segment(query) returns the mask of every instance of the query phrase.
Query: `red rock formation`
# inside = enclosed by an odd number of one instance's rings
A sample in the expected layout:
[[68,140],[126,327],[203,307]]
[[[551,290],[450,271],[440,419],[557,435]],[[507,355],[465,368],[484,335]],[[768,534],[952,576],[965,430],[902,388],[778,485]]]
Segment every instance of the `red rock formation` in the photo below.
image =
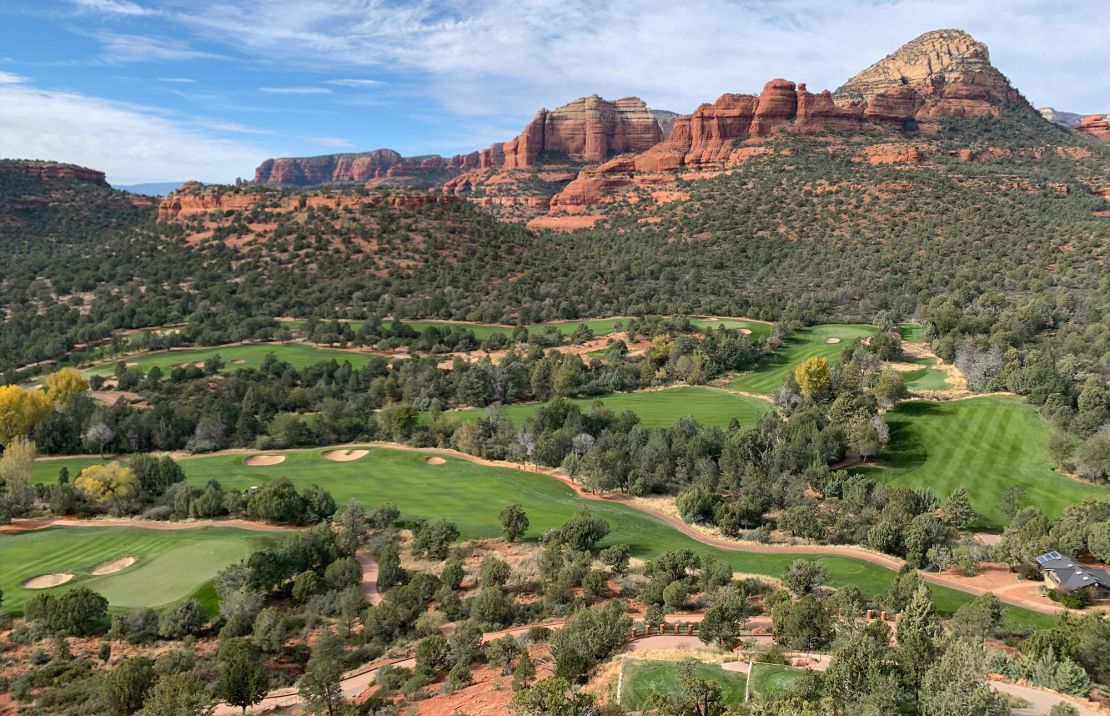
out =
[[865,147],[853,160],[872,164],[911,163],[920,161],[925,157],[919,147],[907,144],[876,144]]
[[1104,141],[1110,141],[1110,115],[1100,115],[1096,114],[1085,117],[1079,120],[1075,130]]
[[[643,101],[634,97],[609,101],[594,95],[576,100],[553,111],[541,109],[520,135],[500,146],[504,167],[508,169],[530,167],[542,162],[557,161],[598,162],[616,154],[643,151],[662,140],[663,136],[659,123]],[[496,145],[490,148],[491,156],[488,166],[499,165],[492,155],[497,152]]]
[[236,211],[246,211],[260,207],[271,212],[282,213],[303,209],[324,207],[338,209],[368,205],[385,205],[395,208],[400,208],[430,204],[450,204],[460,200],[455,196],[438,192],[385,192],[381,191],[361,194],[349,192],[315,192],[298,194],[290,196],[256,190],[247,192],[227,190],[221,187],[206,187],[196,182],[188,182],[162,200],[158,209],[158,220],[169,221],[213,212]]
[[108,186],[103,172],[75,165],[56,162],[33,160],[5,160],[0,162],[0,172],[6,172],[35,177],[42,179],[68,179]]
[[370,152],[347,154],[324,155],[312,157],[267,159],[256,169],[254,183],[273,187],[304,187],[325,184],[355,184],[386,176],[389,169],[402,162],[403,157],[392,149],[380,149]]

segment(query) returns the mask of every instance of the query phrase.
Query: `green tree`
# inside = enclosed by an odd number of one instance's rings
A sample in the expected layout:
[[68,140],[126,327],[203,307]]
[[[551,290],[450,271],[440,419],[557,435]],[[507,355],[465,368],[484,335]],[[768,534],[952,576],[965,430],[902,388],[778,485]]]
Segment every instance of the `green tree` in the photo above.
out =
[[342,639],[331,630],[322,633],[317,639],[314,645],[304,673],[298,681],[298,690],[312,713],[326,713],[330,716],[335,716],[342,711],[343,699],[341,684],[344,660],[344,655]]
[[252,634],[253,641],[262,652],[270,654],[277,654],[281,652],[286,638],[285,621],[279,612],[273,607],[268,607],[261,610],[255,618]]
[[784,573],[782,577],[782,584],[799,596],[811,593],[829,579],[827,568],[820,562],[804,559],[796,559]]
[[107,613],[108,601],[101,595],[85,587],[78,587],[63,594],[49,602],[46,619],[51,629],[57,633],[73,636],[87,636],[94,633],[101,625]]
[[594,700],[590,695],[574,691],[569,681],[563,678],[553,677],[538,681],[531,687],[518,691],[511,700],[510,707],[518,716],[586,716],[593,712]]
[[960,640],[951,642],[941,658],[927,670],[923,677],[919,697],[920,709],[923,716],[1004,716],[1009,713],[1009,708],[1001,696],[992,691],[983,675],[985,660],[982,648]]
[[785,601],[772,608],[772,633],[776,642],[789,648],[800,649],[817,649],[827,644],[833,636],[833,618],[824,604],[810,593],[795,601]]
[[163,678],[151,689],[143,705],[142,716],[208,716],[214,712],[214,708],[207,685],[193,672],[171,674]]
[[160,615],[158,628],[159,636],[165,639],[181,639],[188,635],[197,633],[205,624],[207,620],[203,606],[196,600],[190,599],[169,607]]
[[499,515],[503,536],[510,542],[515,542],[519,539],[527,532],[529,525],[529,520],[523,508],[520,504],[513,504],[502,510]]
[[698,629],[698,638],[705,644],[717,643],[722,649],[733,650],[739,641],[740,635],[752,611],[752,606],[746,595],[736,588],[726,588],[719,591],[710,607],[706,610]]
[[534,665],[526,649],[522,654],[513,672],[514,676],[512,686],[514,691],[519,691],[529,687],[536,674]]
[[412,543],[414,553],[433,559],[441,560],[446,558],[451,544],[459,538],[460,533],[457,526],[452,522],[441,519],[435,522],[426,525],[415,534]]
[[247,708],[261,701],[268,691],[269,677],[262,663],[260,651],[246,638],[233,638],[222,641],[217,653],[218,675],[215,687],[216,696],[231,705],[240,707],[244,714]]
[[432,675],[439,674],[448,667],[448,644],[446,638],[441,634],[428,635],[418,643],[415,650],[415,667],[417,672]]
[[124,660],[101,679],[101,692],[104,703],[113,714],[132,714],[142,708],[145,697],[154,682],[153,662],[146,657],[138,656]]
[[615,544],[600,551],[598,556],[601,561],[612,569],[613,573],[620,575],[626,573],[631,557],[631,548],[626,544]]
[[1002,618],[1002,608],[1001,603],[995,595],[989,593],[978,597],[972,601],[961,606],[953,615],[948,624],[949,628],[954,636],[972,641],[980,641],[992,637],[1000,625]]
[[586,551],[591,549],[609,533],[609,525],[604,519],[593,513],[587,507],[583,507],[552,534],[552,539],[558,543],[566,545],[577,551]]
[[513,662],[523,650],[513,635],[506,635],[489,643],[486,650],[487,662],[494,666],[500,666],[502,675],[509,675],[513,669]]
[[961,486],[954,491],[947,499],[941,509],[946,521],[954,527],[966,528],[976,519],[977,514],[972,507],[965,488]]

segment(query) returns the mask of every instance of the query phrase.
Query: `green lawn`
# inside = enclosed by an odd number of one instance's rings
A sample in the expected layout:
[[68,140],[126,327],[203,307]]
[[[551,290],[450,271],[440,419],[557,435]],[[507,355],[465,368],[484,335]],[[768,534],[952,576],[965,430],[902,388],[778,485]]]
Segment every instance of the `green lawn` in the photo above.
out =
[[[653,428],[672,425],[678,417],[690,416],[705,426],[726,426],[734,416],[742,425],[751,426],[764,414],[773,409],[769,402],[716,389],[696,386],[683,386],[663,390],[613,394],[602,398],[602,402],[617,414],[630,410],[636,413],[645,427]],[[520,425],[539,407],[539,403],[509,404],[503,407],[504,415],[515,424]],[[487,412],[483,407],[449,412],[445,414],[462,422],[473,421]],[[588,410],[593,398],[572,399],[584,411]]]
[[757,321],[751,321],[733,318],[724,318],[708,317],[706,318],[691,318],[690,321],[693,325],[703,330],[708,329],[712,330],[720,326],[733,329],[740,328],[745,328],[751,331],[751,338],[765,338],[769,336],[771,332],[771,324]]
[[[681,662],[634,659],[627,659],[624,666],[620,704],[624,709],[634,711],[642,710],[652,694],[676,696],[683,692],[680,674]],[[721,702],[728,705],[738,704],[743,701],[746,676],[741,673],[724,671],[719,664],[696,662],[693,666],[694,675],[717,684],[722,688]]]
[[[341,363],[346,361],[355,366],[365,365],[370,360],[370,354],[321,348],[295,343],[281,344],[258,344],[236,345],[157,352],[122,359],[129,363],[134,363],[146,371],[157,364],[167,374],[176,366],[185,366],[197,362],[201,362],[219,354],[225,365],[225,370],[243,367],[260,368],[267,354],[271,353],[299,369],[327,360],[334,359]],[[89,375],[112,375],[117,361],[85,370]]]
[[751,675],[751,689],[753,697],[766,696],[772,696],[791,692],[795,684],[807,670],[789,666],[776,664],[754,663]]
[[[801,329],[793,334],[789,340],[773,354],[764,358],[754,371],[745,373],[734,379],[730,384],[734,389],[761,394],[771,394],[781,386],[788,372],[809,358],[815,356],[823,356],[832,361],[837,360],[845,347],[855,339],[868,337],[876,332],[873,326],[858,324],[828,324]],[[839,339],[838,343],[827,343],[831,339]]]
[[947,371],[933,367],[936,363],[936,359],[927,357],[912,359],[912,362],[922,366],[922,368],[902,374],[905,384],[910,391],[919,390],[944,390],[951,387],[947,381]]
[[913,343],[922,343],[924,340],[923,333],[923,329],[920,324],[910,323],[903,323],[898,325],[902,341]]
[[[360,460],[343,463],[327,461],[319,456],[324,449],[285,451],[286,462],[270,467],[247,467],[241,455],[214,455],[181,460],[188,479],[200,485],[211,479],[240,489],[285,476],[300,488],[315,483],[327,488],[340,503],[354,498],[372,507],[387,501],[400,507],[403,520],[419,516],[450,519],[458,525],[462,539],[491,538],[500,535],[499,512],[507,505],[520,502],[531,520],[527,537],[537,541],[547,529],[559,526],[584,504],[605,518],[613,529],[603,544],[627,543],[637,557],[650,557],[666,550],[690,548],[700,553],[709,552],[729,562],[736,571],[779,576],[795,559],[806,555],[754,553],[709,548],[666,524],[625,504],[580,499],[569,487],[550,477],[511,469],[481,466],[450,456],[443,465],[426,465],[423,454],[371,446],[369,454]],[[832,586],[854,584],[869,595],[884,593],[895,573],[866,561],[836,556],[816,556],[828,569]],[[939,611],[948,615],[972,597],[956,590],[931,586]],[[1021,623],[1052,624],[1052,616],[1006,607]]]
[[[204,588],[220,569],[243,558],[262,545],[278,539],[275,535],[230,528],[204,528],[174,531],[146,529],[138,527],[58,527],[28,533],[0,536],[0,587],[4,594],[3,609],[8,612],[19,611],[30,598],[43,590],[24,589],[20,585],[29,578],[46,574],[67,573],[75,575],[68,583],[48,590],[57,594],[77,586],[86,586],[104,595],[112,608],[160,607],[190,596]],[[134,565],[116,574],[95,576],[89,573],[98,565],[127,556],[138,558]]]
[[941,402],[910,401],[885,414],[891,430],[891,441],[877,459],[886,467],[867,471],[871,476],[897,486],[929,488],[942,499],[960,486],[965,487],[975,510],[980,514],[979,528],[999,530],[1009,521],[1000,508],[1000,494],[1010,485],[1023,485],[1027,491],[1025,505],[1036,505],[1050,517],[1058,517],[1066,507],[1089,497],[1109,497],[1107,487],[1077,481],[1056,473],[1046,449],[1050,428],[1034,409],[1015,396],[986,396],[964,400]]

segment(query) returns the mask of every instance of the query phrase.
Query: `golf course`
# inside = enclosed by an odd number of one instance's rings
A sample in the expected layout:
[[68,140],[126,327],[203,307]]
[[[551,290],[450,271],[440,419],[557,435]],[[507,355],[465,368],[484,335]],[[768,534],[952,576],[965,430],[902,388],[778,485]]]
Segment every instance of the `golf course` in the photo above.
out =
[[730,383],[730,387],[742,391],[768,395],[781,387],[788,373],[804,361],[815,356],[827,357],[831,362],[837,360],[846,346],[856,339],[867,338],[875,333],[875,327],[863,324],[826,324],[799,329],[778,350],[762,359],[754,371],[741,374]]
[[[680,696],[683,690],[682,672],[683,661],[629,659],[624,663],[620,704],[623,708],[634,711],[643,710],[649,699],[654,694],[661,696]],[[693,675],[716,684],[721,688],[721,704],[740,704],[744,697],[746,677],[743,673],[725,671],[719,664],[701,662],[687,662],[692,669]]]
[[[6,611],[20,611],[28,600],[44,590],[27,588],[22,585],[35,578],[50,577],[55,581],[67,580],[46,591],[55,594],[77,586],[85,586],[104,595],[111,608],[160,607],[200,593],[220,569],[245,557],[265,544],[280,539],[280,535],[256,532],[229,527],[210,527],[180,530],[171,530],[136,527],[60,527],[0,536],[0,582]],[[201,598],[209,606],[213,606],[211,598]]]
[[[735,417],[744,427],[749,427],[772,408],[771,402],[718,389],[696,386],[682,386],[660,390],[613,394],[596,398],[616,414],[631,411],[637,415],[644,427],[651,428],[671,426],[677,418],[688,416],[705,426],[726,426]],[[516,425],[520,425],[539,408],[539,403],[509,404],[501,408],[503,415]],[[474,408],[447,412],[446,416],[462,422],[470,422],[488,413],[485,408]],[[570,400],[584,412],[589,409],[595,398],[582,398]]]
[[1051,518],[1059,517],[1068,506],[1088,498],[1108,498],[1107,487],[1076,480],[1055,471],[1046,448],[1051,426],[1034,409],[1016,396],[983,396],[953,401],[906,401],[885,414],[892,439],[878,457],[879,469],[864,469],[872,477],[895,486],[930,489],[942,499],[959,487],[964,487],[980,519],[974,527],[998,531],[1010,521],[1000,505],[1002,492],[1014,484],[1025,489],[1024,505],[1035,505]]
[[[273,344],[269,343],[256,343],[219,346],[215,347],[155,352],[128,357],[125,364],[129,367],[138,367],[147,372],[156,365],[167,375],[173,368],[199,364],[218,355],[224,364],[224,369],[249,368],[260,368],[267,355],[272,354],[299,369],[327,360],[346,361],[355,366],[365,365],[371,358],[372,354],[334,349],[322,348],[300,343]],[[119,360],[90,368],[85,371],[88,375],[112,375]]]

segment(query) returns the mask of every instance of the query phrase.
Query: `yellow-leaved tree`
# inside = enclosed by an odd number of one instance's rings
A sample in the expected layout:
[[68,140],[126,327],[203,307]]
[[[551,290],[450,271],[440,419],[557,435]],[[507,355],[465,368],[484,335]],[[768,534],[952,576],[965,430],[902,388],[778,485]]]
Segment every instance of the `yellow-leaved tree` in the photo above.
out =
[[8,445],[15,437],[27,437],[35,425],[52,411],[53,407],[45,392],[38,390],[27,391],[16,385],[0,385],[0,445]]
[[109,463],[89,466],[82,470],[74,481],[75,487],[82,492],[89,501],[95,504],[103,504],[117,497],[123,497],[131,494],[138,488],[138,481],[132,470],[120,463]]
[[70,396],[87,391],[91,387],[89,383],[76,368],[67,367],[46,376],[45,381],[47,395],[53,405],[58,406],[64,405]]
[[822,356],[813,356],[806,360],[795,369],[794,376],[802,393],[808,396],[822,395],[828,390],[830,382],[830,369],[828,359]]

